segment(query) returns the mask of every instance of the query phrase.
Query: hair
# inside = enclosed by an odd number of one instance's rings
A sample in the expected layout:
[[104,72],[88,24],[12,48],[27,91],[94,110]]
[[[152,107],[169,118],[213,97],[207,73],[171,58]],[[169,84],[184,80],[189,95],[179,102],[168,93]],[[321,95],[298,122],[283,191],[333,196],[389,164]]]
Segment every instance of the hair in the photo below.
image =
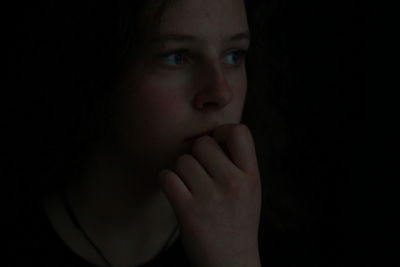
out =
[[[107,2],[88,0],[89,1],[67,2],[60,6],[50,6],[43,7],[41,19],[24,24],[21,28],[23,32],[36,34],[27,37],[31,46],[27,53],[32,55],[25,64],[35,70],[34,62],[42,62],[39,70],[33,72],[28,78],[42,87],[40,94],[42,106],[37,109],[35,125],[41,131],[37,135],[41,141],[39,147],[42,154],[36,165],[37,171],[40,175],[38,189],[41,195],[64,187],[68,179],[78,178],[90,157],[93,147],[98,139],[108,135],[110,120],[110,103],[115,93],[116,86],[125,72],[134,66],[134,62],[146,44],[147,33],[157,28],[165,8],[178,0],[116,1]],[[253,133],[262,181],[263,207],[261,216],[260,239],[267,239],[271,231],[286,232],[296,229],[301,222],[299,218],[305,211],[297,205],[295,193],[289,185],[291,183],[285,164],[290,142],[288,133],[287,116],[288,60],[285,53],[285,38],[283,24],[279,15],[279,1],[244,0],[251,36],[251,42],[246,60],[248,87],[242,122],[248,126]],[[143,24],[144,19],[149,16],[153,16],[152,23]],[[269,224],[270,228],[262,226]]]

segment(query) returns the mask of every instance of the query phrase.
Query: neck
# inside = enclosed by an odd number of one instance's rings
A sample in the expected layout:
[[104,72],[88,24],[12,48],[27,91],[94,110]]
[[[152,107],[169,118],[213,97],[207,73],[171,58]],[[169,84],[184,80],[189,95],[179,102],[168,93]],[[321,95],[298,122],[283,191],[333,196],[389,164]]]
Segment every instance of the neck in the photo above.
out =
[[132,247],[133,240],[137,241],[138,245],[153,239],[165,242],[177,224],[175,214],[169,202],[156,182],[156,173],[151,173],[138,175],[120,165],[116,164],[117,160],[104,156],[108,153],[97,153],[79,181],[68,184],[66,191],[67,196],[79,223],[87,230],[89,235],[96,236],[97,242],[115,247]]
[[[114,160],[109,160],[102,154],[97,154],[77,182],[70,182],[66,188],[66,193],[71,207],[78,223],[110,262],[115,266],[132,266],[141,264],[153,258],[164,248],[169,247],[178,236],[179,231],[170,238],[177,225],[175,214],[167,199],[155,182],[156,174],[138,175],[116,164]],[[54,228],[69,247],[82,257],[98,265],[105,263],[84,237],[80,231],[75,228],[62,203],[57,195],[51,194],[44,202],[48,215]]]

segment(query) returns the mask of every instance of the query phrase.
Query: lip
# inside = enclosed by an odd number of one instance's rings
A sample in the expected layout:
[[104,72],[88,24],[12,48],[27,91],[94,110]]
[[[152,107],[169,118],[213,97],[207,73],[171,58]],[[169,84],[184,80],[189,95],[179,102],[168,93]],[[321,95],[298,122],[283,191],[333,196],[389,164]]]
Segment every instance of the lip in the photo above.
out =
[[207,135],[211,135],[209,134],[213,131],[211,130],[209,130],[191,137],[186,138],[185,140],[189,141],[195,139],[196,139],[202,136]]

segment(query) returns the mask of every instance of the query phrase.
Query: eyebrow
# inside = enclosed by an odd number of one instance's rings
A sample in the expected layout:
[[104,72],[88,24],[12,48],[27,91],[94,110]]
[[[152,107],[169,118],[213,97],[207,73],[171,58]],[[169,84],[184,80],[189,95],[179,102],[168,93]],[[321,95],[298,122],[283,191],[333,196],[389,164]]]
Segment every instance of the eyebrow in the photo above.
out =
[[[154,41],[166,41],[185,42],[197,42],[200,40],[196,37],[191,35],[182,34],[170,33],[165,33],[167,34],[162,34],[157,38],[154,39]],[[223,42],[227,42],[238,41],[243,39],[248,40],[250,40],[250,33],[248,32],[241,32],[243,33],[238,33],[234,35],[224,39]]]

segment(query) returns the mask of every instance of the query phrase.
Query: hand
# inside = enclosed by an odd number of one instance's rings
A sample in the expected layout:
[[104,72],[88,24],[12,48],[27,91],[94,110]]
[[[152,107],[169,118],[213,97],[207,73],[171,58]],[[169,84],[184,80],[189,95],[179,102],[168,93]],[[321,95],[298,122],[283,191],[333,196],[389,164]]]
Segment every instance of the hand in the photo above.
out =
[[185,154],[177,158],[174,170],[164,170],[159,174],[160,184],[177,217],[180,229],[182,241],[187,255],[193,266],[221,267],[232,266],[259,266],[258,232],[261,209],[261,184],[254,144],[250,130],[243,124],[226,124],[213,129],[212,136],[203,136],[196,139],[192,147],[191,154]]

